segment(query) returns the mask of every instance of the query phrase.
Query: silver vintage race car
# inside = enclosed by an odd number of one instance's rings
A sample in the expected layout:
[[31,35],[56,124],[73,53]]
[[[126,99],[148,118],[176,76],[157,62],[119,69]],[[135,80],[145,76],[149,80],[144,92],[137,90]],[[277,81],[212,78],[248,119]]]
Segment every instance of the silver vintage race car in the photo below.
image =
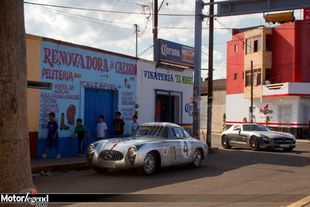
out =
[[224,149],[228,149],[233,146],[242,147],[249,147],[253,150],[258,150],[261,148],[281,148],[287,151],[291,151],[295,148],[296,144],[296,139],[292,134],[280,132],[273,131],[269,130],[266,126],[257,124],[233,124],[227,131],[222,132],[221,137],[221,143]]
[[200,141],[192,137],[182,128],[178,125],[170,123],[145,123],[138,127],[129,138],[117,138],[98,141],[89,145],[87,152],[87,159],[93,169],[97,171],[103,171],[107,169],[124,169],[139,168],[146,174],[152,174],[158,169],[162,167],[184,164],[189,163],[194,167],[198,167],[201,165],[201,161],[207,157],[208,151],[208,146]]

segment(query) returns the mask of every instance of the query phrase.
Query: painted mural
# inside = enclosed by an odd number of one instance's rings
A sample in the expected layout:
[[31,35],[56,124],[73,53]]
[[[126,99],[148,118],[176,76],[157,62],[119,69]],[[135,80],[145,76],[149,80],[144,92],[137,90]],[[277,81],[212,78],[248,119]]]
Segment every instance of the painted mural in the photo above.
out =
[[125,133],[129,133],[130,123],[131,118],[135,111],[136,87],[136,79],[137,67],[136,60],[80,48],[54,42],[46,41],[42,41],[41,45],[40,76],[41,81],[52,83],[52,90],[41,90],[40,99],[39,128],[39,138],[45,138],[47,133],[46,128],[48,117],[48,113],[55,112],[59,126],[59,137],[67,137],[72,135],[74,129],[75,119],[84,117],[84,88],[90,88],[117,91],[118,97],[116,108],[122,112],[122,117],[125,122]]

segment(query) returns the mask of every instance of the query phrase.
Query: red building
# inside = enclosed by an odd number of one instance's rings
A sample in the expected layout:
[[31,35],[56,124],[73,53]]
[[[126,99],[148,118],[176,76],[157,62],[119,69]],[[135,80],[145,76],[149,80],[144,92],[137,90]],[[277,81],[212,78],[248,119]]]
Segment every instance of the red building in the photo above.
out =
[[254,109],[253,116],[254,122],[265,124],[277,130],[288,131],[300,137],[304,137],[309,136],[310,110],[310,51],[310,22],[304,21],[295,21],[297,22],[283,24],[279,26],[271,28],[262,26],[240,29],[234,29],[232,33],[232,39],[227,44],[227,88],[226,109],[227,125],[242,122],[249,121],[251,117],[249,112],[251,91],[250,89],[251,77],[251,61],[253,64],[253,77],[254,89],[253,93],[254,101]]

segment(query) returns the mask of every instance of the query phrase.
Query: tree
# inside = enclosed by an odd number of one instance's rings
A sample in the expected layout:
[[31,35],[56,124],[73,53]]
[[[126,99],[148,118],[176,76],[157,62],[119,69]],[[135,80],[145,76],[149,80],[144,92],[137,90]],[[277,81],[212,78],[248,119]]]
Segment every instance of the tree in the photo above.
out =
[[29,139],[27,130],[26,89],[27,85],[25,32],[24,23],[24,2],[21,0],[1,0],[0,3],[0,192],[18,192],[33,187],[32,181],[29,146]]

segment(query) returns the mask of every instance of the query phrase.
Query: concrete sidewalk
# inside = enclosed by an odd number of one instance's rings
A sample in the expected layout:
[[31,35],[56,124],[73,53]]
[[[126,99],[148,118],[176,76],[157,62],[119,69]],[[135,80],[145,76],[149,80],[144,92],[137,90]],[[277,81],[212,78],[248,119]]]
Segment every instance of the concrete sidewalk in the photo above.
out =
[[32,172],[33,174],[41,172],[56,171],[78,170],[88,169],[89,167],[85,157],[62,157],[64,158],[56,159],[45,159],[39,158],[33,159],[31,160]]

